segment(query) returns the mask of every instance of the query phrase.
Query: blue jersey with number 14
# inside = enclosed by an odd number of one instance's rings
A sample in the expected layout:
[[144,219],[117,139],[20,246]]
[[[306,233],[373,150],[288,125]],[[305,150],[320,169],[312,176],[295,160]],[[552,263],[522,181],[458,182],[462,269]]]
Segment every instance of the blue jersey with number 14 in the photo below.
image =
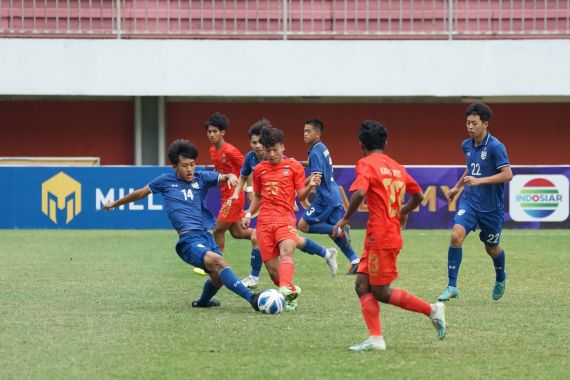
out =
[[[475,147],[473,138],[463,140],[461,147],[466,157],[467,171],[467,176],[472,176],[478,178],[489,177],[499,173],[501,168],[510,165],[505,146],[499,140],[492,136],[487,132],[480,145]],[[503,210],[504,206],[504,183],[499,184],[489,184],[474,186],[466,186],[461,197],[465,200],[477,211],[485,212],[499,210]]]
[[219,173],[215,171],[201,171],[195,173],[193,180],[189,182],[182,180],[175,174],[164,174],[156,178],[147,185],[153,194],[159,193],[163,196],[169,220],[176,231],[197,230],[205,231],[215,227],[215,220],[211,212],[206,206],[206,195],[209,188],[217,186],[218,184]]
[[333,168],[331,156],[326,146],[320,141],[311,146],[309,152],[309,167],[308,165],[309,174],[317,172],[322,173],[321,184],[316,189],[316,197],[313,203],[321,204],[329,206],[337,206],[342,204],[342,201],[338,185],[334,179],[333,174]]

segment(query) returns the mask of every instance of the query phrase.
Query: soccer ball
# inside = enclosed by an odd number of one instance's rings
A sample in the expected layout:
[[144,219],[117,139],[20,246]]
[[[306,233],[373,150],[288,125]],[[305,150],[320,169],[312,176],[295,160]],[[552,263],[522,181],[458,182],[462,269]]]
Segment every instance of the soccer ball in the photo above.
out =
[[267,314],[277,314],[281,313],[284,309],[285,305],[285,298],[280,292],[275,289],[270,289],[262,291],[259,296],[257,304],[260,312]]

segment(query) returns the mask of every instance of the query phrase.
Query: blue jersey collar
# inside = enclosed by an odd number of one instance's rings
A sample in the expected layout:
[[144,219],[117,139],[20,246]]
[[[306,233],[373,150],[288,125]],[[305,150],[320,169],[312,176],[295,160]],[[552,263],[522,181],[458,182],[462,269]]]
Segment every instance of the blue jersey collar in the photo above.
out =
[[319,140],[318,141],[311,145],[311,146],[308,151],[308,154],[310,154],[310,153],[316,145],[321,144],[323,143],[321,142],[323,141]]
[[471,139],[472,145],[476,149],[481,147],[482,146],[487,146],[487,145],[489,141],[491,136],[489,131],[487,131],[486,136],[483,138],[482,143],[481,145],[476,147],[474,138]]

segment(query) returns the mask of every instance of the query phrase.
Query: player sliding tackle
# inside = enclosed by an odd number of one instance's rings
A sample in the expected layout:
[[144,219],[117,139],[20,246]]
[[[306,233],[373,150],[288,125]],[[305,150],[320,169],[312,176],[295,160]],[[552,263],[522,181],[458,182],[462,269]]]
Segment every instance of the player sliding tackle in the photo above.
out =
[[205,307],[220,306],[220,302],[212,297],[224,285],[249,303],[257,311],[257,296],[245,287],[225,261],[219,248],[209,230],[215,227],[215,220],[211,213],[204,205],[208,189],[216,186],[221,183],[226,183],[231,187],[237,186],[238,180],[234,174],[221,174],[215,171],[206,171],[196,172],[196,160],[198,152],[195,146],[187,140],[175,140],[168,149],[168,156],[174,170],[173,174],[164,174],[151,181],[148,185],[104,206],[104,211],[109,211],[122,205],[142,199],[152,193],[159,194],[163,196],[167,213],[173,227],[179,233],[179,240],[176,246],[176,252],[183,261],[195,267],[203,269],[209,275],[209,279],[205,282],[201,297],[192,302],[192,307]]
[[[358,135],[365,157],[358,161],[356,167],[356,178],[350,189],[353,194],[344,217],[335,226],[332,234],[337,234],[339,229],[347,225],[351,217],[366,197],[369,211],[364,250],[357,270],[356,291],[360,300],[362,314],[370,334],[369,338],[363,342],[348,348],[353,351],[385,350],[386,346],[383,338],[380,321],[380,307],[378,302],[390,304],[411,311],[423,314],[430,318],[437,331],[439,340],[444,338],[446,331],[444,308],[442,303],[431,304],[402,289],[391,288],[390,285],[398,276],[396,261],[402,245],[401,228],[405,227],[409,213],[419,205],[423,198],[421,188],[402,166],[383,152],[387,140],[388,132],[384,126],[373,120],[367,120],[362,123]],[[402,207],[404,193],[410,194],[410,200]]]
[[295,194],[302,201],[306,199],[309,193],[320,184],[320,176],[312,176],[306,187],[304,169],[299,162],[290,158],[284,158],[283,153],[285,149],[282,131],[275,128],[264,128],[261,132],[261,142],[265,150],[267,161],[260,162],[255,167],[253,174],[253,191],[254,195],[248,211],[242,222],[244,228],[249,227],[251,217],[259,210],[257,226],[257,236],[262,258],[271,279],[279,288],[280,292],[284,295],[287,309],[291,310],[297,308],[297,298],[301,292],[301,288],[293,284],[294,268],[293,254],[299,240],[295,227],[296,221],[293,206],[295,202]]

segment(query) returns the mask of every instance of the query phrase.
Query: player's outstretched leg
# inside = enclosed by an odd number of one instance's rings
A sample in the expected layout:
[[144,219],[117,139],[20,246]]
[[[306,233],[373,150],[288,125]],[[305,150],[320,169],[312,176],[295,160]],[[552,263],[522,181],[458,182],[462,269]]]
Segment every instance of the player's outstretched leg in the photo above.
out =
[[250,290],[246,288],[232,270],[227,264],[222,256],[209,250],[204,257],[204,263],[207,269],[213,272],[217,272],[220,282],[230,290],[248,302],[256,310],[256,307],[252,302],[254,295]]

